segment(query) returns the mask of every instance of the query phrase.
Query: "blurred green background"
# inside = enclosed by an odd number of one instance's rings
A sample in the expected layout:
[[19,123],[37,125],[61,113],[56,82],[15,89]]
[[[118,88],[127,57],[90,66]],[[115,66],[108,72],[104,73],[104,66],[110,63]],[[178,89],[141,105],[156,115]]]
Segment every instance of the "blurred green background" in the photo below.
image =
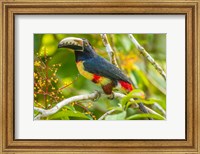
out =
[[[101,88],[80,75],[76,67],[75,60],[74,51],[69,49],[57,48],[58,44],[63,38],[70,37],[86,38],[91,44],[99,55],[109,60],[108,55],[102,41],[100,34],[34,34],[34,106],[46,109],[50,109],[63,99],[80,94],[87,94],[95,91],[96,90],[101,90]],[[139,53],[129,38],[127,34],[107,34],[108,39],[116,55],[119,66],[138,86],[145,94],[147,100],[153,100],[154,103],[147,106],[161,115],[165,117],[166,103],[166,82],[147,60]],[[112,109],[120,106],[120,100],[115,99],[111,100],[103,97],[94,102],[90,100],[72,103],[64,107],[57,113],[42,119],[45,120],[95,120],[102,116],[106,112]],[[148,52],[165,71],[166,69],[166,34],[134,34],[134,36],[137,40]],[[125,114],[121,111],[114,112],[105,118],[107,120],[124,120],[133,115],[141,114],[140,110],[131,107],[127,109]],[[35,110],[34,117],[38,114]],[[147,119],[139,117],[135,119]]]

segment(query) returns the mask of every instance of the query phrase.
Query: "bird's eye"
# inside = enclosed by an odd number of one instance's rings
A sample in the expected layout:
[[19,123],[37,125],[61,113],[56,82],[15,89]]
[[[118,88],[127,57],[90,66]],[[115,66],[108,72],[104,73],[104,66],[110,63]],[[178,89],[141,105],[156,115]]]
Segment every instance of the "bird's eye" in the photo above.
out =
[[85,46],[88,46],[89,45],[86,41],[85,44]]

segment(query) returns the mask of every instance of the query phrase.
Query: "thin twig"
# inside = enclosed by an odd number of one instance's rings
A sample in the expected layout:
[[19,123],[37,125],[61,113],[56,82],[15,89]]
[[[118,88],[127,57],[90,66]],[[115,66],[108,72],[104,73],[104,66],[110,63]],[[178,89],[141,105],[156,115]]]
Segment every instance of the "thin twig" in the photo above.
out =
[[[94,115],[88,108],[83,105],[79,103],[74,102],[76,103],[74,104],[80,107],[86,111],[87,113],[88,111],[88,113],[92,118],[94,121],[94,116],[93,118]],[[96,119],[95,118],[95,120],[96,120]]]
[[71,83],[67,84],[62,87],[58,89],[57,93],[62,90],[74,83],[78,78],[80,74],[78,74],[78,75]]
[[101,116],[98,120],[102,120],[108,115],[114,112],[116,110],[114,109],[107,111],[106,113]]
[[[45,65],[46,63],[45,71],[46,81],[45,79],[46,83],[45,93],[48,93],[48,62],[46,53],[46,49],[45,47],[44,51]],[[48,106],[47,101],[48,98],[47,95],[44,95],[44,101],[46,110]]]
[[164,117],[153,110],[149,108],[146,106],[144,106],[149,113],[154,114],[160,116],[164,119],[166,118]]
[[129,37],[133,43],[142,55],[151,63],[154,67],[161,75],[164,79],[165,81],[166,79],[166,74],[159,64],[153,59],[150,55],[138,42],[134,37],[132,34],[128,34]]
[[103,43],[106,48],[106,50],[109,56],[110,60],[111,63],[116,66],[119,67],[117,63],[115,54],[112,48],[111,49],[111,45],[110,45],[106,34],[101,34],[101,36]]

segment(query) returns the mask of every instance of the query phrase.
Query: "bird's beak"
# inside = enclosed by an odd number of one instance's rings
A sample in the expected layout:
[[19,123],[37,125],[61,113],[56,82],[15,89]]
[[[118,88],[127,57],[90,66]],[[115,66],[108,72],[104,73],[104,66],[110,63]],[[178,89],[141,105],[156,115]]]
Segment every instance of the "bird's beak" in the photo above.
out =
[[65,38],[59,42],[58,47],[59,48],[68,48],[72,49],[76,51],[83,51],[84,49],[83,44],[83,40],[81,38],[69,37],[67,38]]

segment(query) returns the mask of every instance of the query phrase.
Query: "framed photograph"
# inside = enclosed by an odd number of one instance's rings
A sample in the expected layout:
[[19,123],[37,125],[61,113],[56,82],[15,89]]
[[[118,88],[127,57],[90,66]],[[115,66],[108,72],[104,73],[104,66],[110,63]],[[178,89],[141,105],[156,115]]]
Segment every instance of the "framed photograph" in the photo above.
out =
[[1,70],[1,97],[0,110],[1,114],[0,135],[2,140],[1,149],[2,153],[99,153],[199,153],[199,131],[200,127],[198,117],[200,116],[198,91],[199,91],[199,24],[199,1],[164,1],[105,1],[50,1],[40,0],[36,1],[26,0],[7,1],[3,0],[0,4],[2,12],[0,19],[1,23],[0,36],[2,40],[0,44]]

